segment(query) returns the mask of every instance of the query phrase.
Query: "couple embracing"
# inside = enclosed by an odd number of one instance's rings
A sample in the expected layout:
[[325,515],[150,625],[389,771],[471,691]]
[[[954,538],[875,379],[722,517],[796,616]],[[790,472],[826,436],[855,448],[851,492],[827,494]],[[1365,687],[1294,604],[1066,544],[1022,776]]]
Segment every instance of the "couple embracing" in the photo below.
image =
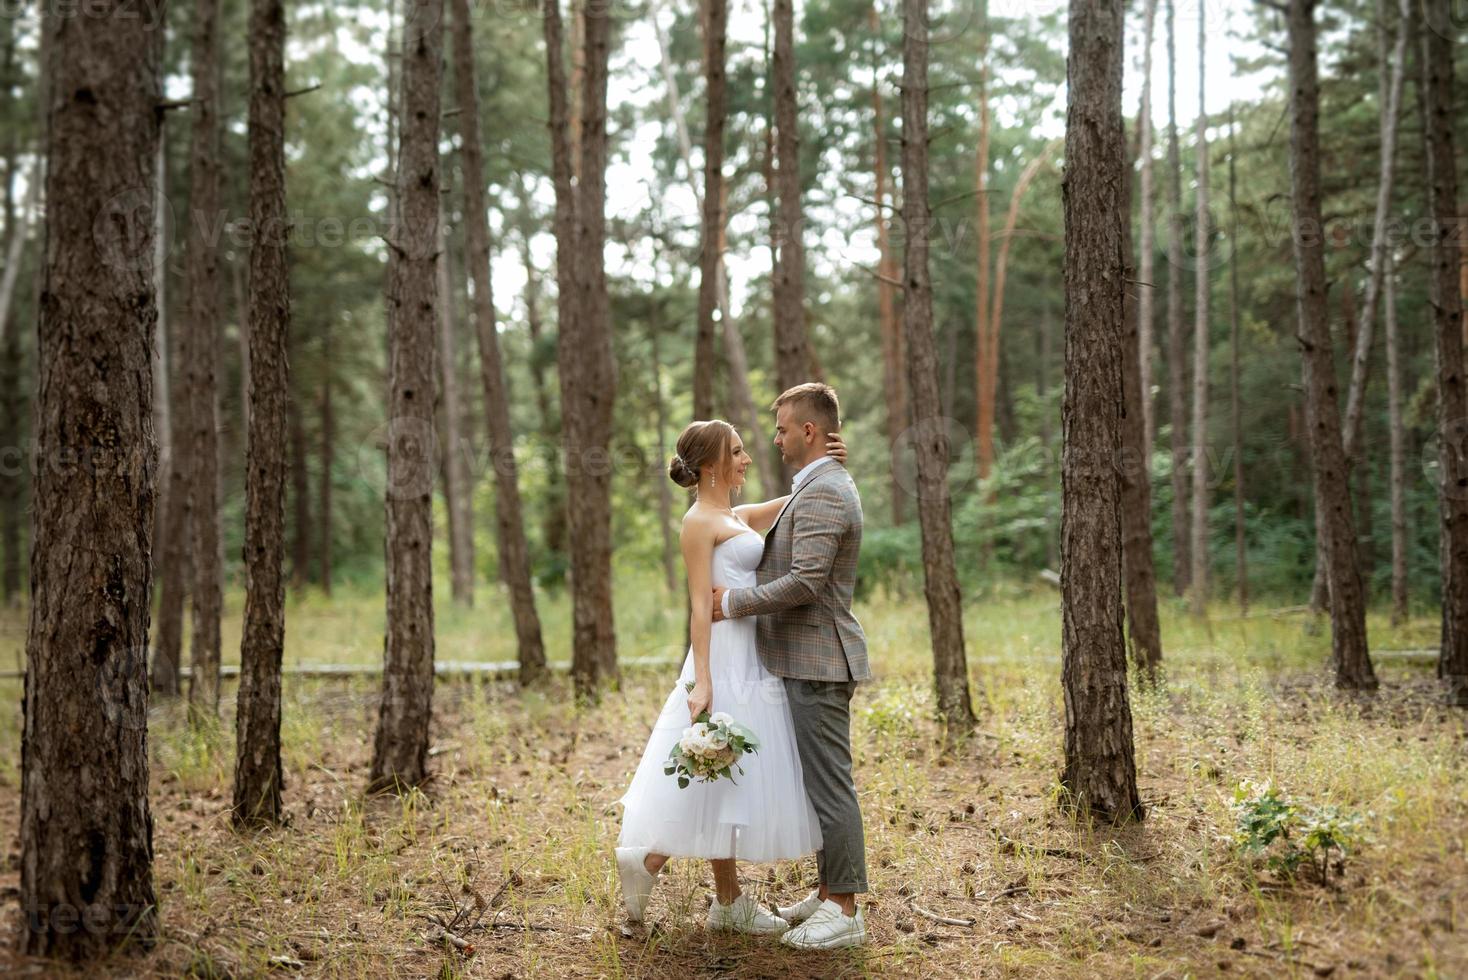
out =
[[[625,811],[615,860],[629,917],[640,921],[663,866],[670,857],[710,859],[717,892],[707,918],[709,928],[779,935],[783,943],[801,949],[831,949],[864,944],[867,930],[855,896],[867,890],[863,828],[851,771],[850,702],[857,682],[870,679],[864,633],[850,610],[862,531],[861,501],[846,468],[836,392],[826,384],[808,383],[789,389],[774,402],[777,446],[785,463],[797,469],[790,494],[762,503],[732,506],[751,460],[734,428],[722,420],[693,422],[682,432],[668,475],[698,494],[683,520],[680,538],[691,598],[691,648],[677,683],[668,697],[623,802]],[[724,712],[757,734],[760,747],[739,778],[679,787],[662,766],[687,725],[706,711]],[[768,910],[741,892],[735,861],[790,861],[813,853],[818,857],[819,889],[795,905]]]

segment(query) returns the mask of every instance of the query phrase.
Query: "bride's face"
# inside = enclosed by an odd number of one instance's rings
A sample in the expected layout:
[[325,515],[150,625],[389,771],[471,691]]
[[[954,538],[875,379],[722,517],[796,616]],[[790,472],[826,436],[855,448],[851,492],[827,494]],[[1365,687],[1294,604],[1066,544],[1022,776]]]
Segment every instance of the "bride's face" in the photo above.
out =
[[743,487],[746,480],[746,472],[752,461],[750,456],[746,453],[741,438],[736,434],[731,438],[729,467],[731,486],[735,488]]

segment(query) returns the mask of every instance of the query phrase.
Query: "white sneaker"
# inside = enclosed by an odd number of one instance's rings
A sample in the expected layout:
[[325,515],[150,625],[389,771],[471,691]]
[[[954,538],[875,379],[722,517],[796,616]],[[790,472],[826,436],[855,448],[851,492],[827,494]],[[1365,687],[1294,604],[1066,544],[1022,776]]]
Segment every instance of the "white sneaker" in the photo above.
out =
[[746,895],[741,894],[730,905],[721,905],[716,897],[712,902],[707,918],[707,927],[712,930],[724,930],[755,934],[776,934],[785,932],[790,928],[790,924],[767,910]]
[[631,921],[641,922],[651,893],[658,877],[647,871],[644,861],[649,852],[648,848],[620,848],[616,849],[616,859],[624,903]]
[[777,908],[776,913],[792,925],[800,924],[810,918],[823,903],[818,890],[811,892],[807,898],[791,906]]
[[799,928],[791,930],[781,937],[781,942],[794,948],[828,950],[865,944],[867,936],[862,912],[859,907],[854,916],[847,916],[839,905],[827,899]]

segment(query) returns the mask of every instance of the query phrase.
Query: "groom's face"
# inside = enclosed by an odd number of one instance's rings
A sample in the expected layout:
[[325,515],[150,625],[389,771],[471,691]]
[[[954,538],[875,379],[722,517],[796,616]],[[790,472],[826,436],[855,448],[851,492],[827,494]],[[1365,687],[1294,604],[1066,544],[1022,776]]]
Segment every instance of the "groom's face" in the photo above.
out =
[[814,429],[813,423],[798,421],[793,404],[787,402],[777,409],[774,441],[780,451],[784,463],[792,465],[804,462],[809,451],[812,440],[807,430]]

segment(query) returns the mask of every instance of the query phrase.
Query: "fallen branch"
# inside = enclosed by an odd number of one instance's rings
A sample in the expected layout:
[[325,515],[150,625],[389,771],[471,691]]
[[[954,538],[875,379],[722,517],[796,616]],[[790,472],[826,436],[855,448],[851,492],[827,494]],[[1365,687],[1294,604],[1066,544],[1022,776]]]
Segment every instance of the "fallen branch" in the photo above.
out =
[[970,919],[962,919],[943,916],[925,909],[919,906],[909,899],[908,905],[913,912],[935,922],[946,925],[971,928],[976,924],[976,920]]

